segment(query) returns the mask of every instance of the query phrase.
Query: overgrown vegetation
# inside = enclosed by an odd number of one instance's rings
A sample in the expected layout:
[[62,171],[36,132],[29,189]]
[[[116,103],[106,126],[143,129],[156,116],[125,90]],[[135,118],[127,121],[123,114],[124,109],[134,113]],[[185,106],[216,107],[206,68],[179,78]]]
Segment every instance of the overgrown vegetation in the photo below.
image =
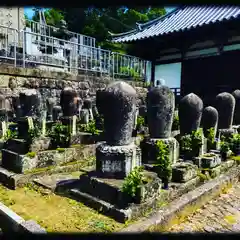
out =
[[185,155],[194,157],[199,155],[199,150],[203,143],[202,142],[202,135],[203,137],[202,129],[199,129],[195,131],[192,131],[192,133],[181,137],[180,142],[180,147],[181,153],[183,153]]
[[80,124],[79,127],[79,131],[90,133],[94,135],[99,135],[100,133],[96,126],[96,124],[95,120],[90,120],[88,124]]
[[34,158],[36,156],[36,152],[29,152],[25,155],[30,158]]
[[122,191],[128,195],[128,196],[135,197],[138,193],[140,189],[143,184],[143,168],[142,166],[140,167],[135,167],[128,175],[124,180],[122,187]]
[[61,148],[68,147],[70,143],[70,139],[71,135],[70,127],[68,126],[66,126],[59,122],[59,123],[54,124],[51,129],[48,135],[51,139],[51,144],[53,148]]
[[37,125],[33,127],[35,128],[30,128],[29,127],[27,136],[26,140],[28,144],[32,144],[34,139],[38,138],[41,134],[41,132],[38,126]]
[[7,129],[6,133],[3,137],[3,138],[6,142],[7,140],[17,138],[18,133],[17,132],[14,128],[14,130],[10,129]]
[[179,130],[179,116],[176,114],[174,114],[174,117],[172,126],[172,130]]
[[137,124],[136,128],[139,130],[140,129],[145,125],[145,121],[144,117],[140,116],[138,116],[137,119]]
[[[169,146],[161,140],[159,140],[156,142],[157,156],[157,164],[159,171],[158,173],[160,177],[166,185],[167,185],[170,180],[171,180],[172,174],[172,164],[170,158]],[[166,187],[168,186],[164,186]]]
[[207,136],[206,134],[207,142],[208,149],[212,149],[214,147],[215,135],[215,128],[211,128],[207,130]]
[[128,67],[121,67],[120,70],[120,74],[127,75],[127,76],[131,76],[132,79],[136,81],[140,81],[141,80],[140,75],[134,68]]

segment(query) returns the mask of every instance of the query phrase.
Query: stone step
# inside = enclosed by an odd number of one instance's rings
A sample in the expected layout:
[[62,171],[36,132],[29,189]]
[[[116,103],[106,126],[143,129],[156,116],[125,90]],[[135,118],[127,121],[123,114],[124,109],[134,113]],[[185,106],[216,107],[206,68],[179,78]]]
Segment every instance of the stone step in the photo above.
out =
[[113,218],[117,221],[124,223],[128,218],[128,212],[129,211],[116,208],[115,206],[105,201],[99,199],[90,195],[90,194],[85,193],[76,188],[72,188],[74,189],[70,189],[69,193],[74,199],[79,201],[92,208],[103,213],[103,214]]
[[2,149],[2,167],[8,170],[12,171],[16,173],[22,173],[22,159],[19,155],[19,154],[10,150],[4,149]]
[[29,152],[29,147],[27,143],[24,139],[9,139],[4,145],[4,149],[6,149],[14,152],[20,154],[25,154]]

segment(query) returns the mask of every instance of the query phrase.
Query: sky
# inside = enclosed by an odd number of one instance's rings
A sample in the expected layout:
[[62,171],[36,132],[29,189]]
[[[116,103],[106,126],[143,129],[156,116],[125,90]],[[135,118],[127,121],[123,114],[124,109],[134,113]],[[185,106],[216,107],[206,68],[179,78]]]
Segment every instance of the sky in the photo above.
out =
[[[30,20],[32,18],[34,14],[33,7],[26,7],[25,9],[24,7],[24,12],[28,17]],[[172,11],[177,7],[165,7],[167,13]]]

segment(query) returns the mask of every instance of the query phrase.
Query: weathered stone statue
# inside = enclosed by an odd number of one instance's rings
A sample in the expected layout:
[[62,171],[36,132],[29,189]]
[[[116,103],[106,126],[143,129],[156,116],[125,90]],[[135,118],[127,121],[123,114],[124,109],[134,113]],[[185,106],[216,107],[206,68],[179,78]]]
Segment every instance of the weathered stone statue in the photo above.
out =
[[77,92],[73,89],[69,87],[67,87],[63,89],[60,96],[60,104],[62,108],[63,116],[66,117],[71,117],[75,115],[76,115],[77,106],[77,102],[76,100],[78,96],[77,97]]
[[83,101],[83,105],[82,109],[87,109],[89,112],[89,119],[92,120],[93,120],[92,105],[92,100],[89,98],[88,98]]
[[132,136],[134,113],[136,106],[136,101],[137,95],[135,89],[128,84],[122,81],[119,81],[112,83],[103,91],[101,91],[101,100],[98,102],[98,94],[97,97],[98,107],[103,115],[104,119],[104,130],[106,143],[100,144],[96,150],[96,168],[99,173],[108,176],[124,178],[134,167],[140,165],[141,153],[140,149],[135,145]]
[[218,129],[231,129],[232,127],[234,113],[235,107],[235,98],[230,93],[224,92],[219,94],[216,97],[216,109],[218,110],[219,118],[218,125]]
[[35,89],[26,89],[28,90],[23,90],[19,93],[20,105],[21,103],[22,116],[30,116],[32,117],[36,115],[37,109],[39,105],[38,93],[37,92]]
[[232,93],[232,94],[235,99],[235,104],[236,102],[235,107],[234,116],[233,121],[234,125],[240,125],[240,90],[238,89],[236,90]]
[[54,98],[49,98],[46,100],[47,112],[47,119],[50,121],[54,120],[53,119],[53,108],[56,104],[56,99]]
[[59,105],[53,107],[53,121],[55,121],[60,120],[60,119],[62,116],[62,110],[61,106],[57,106]]
[[161,86],[157,88],[153,88],[148,92],[147,97],[147,112],[150,138],[169,138],[171,135],[171,129],[173,120],[175,105],[175,98],[173,92],[168,87],[164,86]]
[[142,152],[142,161],[145,163],[156,163],[157,161],[156,143],[158,140],[162,140],[169,146],[170,154],[170,158],[174,164],[178,159],[179,155],[178,150],[178,144],[175,138],[171,138],[171,132],[172,126],[175,107],[175,98],[173,92],[168,87],[164,86],[160,86],[158,87],[154,87],[150,89],[147,95],[147,116],[150,138],[146,139],[145,138],[141,144]]
[[199,128],[201,120],[203,108],[203,103],[201,99],[195,94],[194,93],[190,93],[181,99],[179,106],[179,116],[180,130],[180,134],[182,135],[189,134],[193,133],[191,132]]
[[22,115],[21,108],[20,99],[18,95],[14,95],[13,97],[12,95],[12,107],[14,111],[16,119],[18,120]]
[[215,138],[217,130],[218,120],[218,112],[214,107],[210,106],[209,106],[205,108],[204,108],[202,116],[202,124],[204,136],[206,137],[210,128],[214,128],[215,130],[215,134],[214,138]]
[[19,138],[24,138],[27,136],[29,127],[28,118],[31,117],[33,121],[34,122],[38,120],[39,106],[39,97],[38,92],[34,89],[26,89],[28,90],[24,90],[20,91],[19,96],[20,103],[21,107],[21,111],[22,115],[20,119],[18,121],[18,130]]

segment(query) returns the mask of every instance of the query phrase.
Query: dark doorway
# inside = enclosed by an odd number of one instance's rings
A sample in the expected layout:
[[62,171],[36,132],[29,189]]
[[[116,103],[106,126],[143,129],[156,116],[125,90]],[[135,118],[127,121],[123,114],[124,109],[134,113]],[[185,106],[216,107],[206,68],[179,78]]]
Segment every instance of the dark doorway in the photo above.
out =
[[205,105],[209,105],[213,104],[214,99],[217,94],[224,91],[231,92],[236,89],[240,87],[239,75],[240,69],[240,51],[232,51],[230,52],[225,52],[219,56],[206,57],[200,59],[186,60],[182,62],[181,88],[181,95],[183,96],[192,92],[196,94],[204,100]]

